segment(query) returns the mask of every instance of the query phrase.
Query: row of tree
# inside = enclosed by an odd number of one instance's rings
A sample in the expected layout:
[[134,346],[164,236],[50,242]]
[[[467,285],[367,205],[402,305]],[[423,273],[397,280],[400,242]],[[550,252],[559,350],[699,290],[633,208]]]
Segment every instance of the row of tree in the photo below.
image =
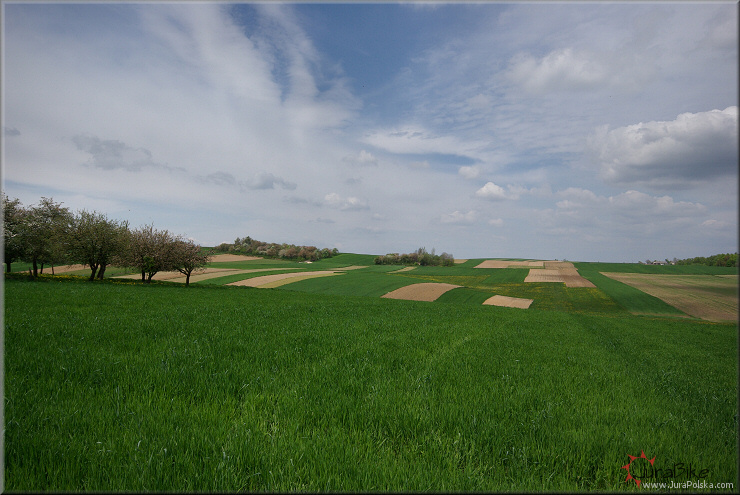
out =
[[430,254],[425,248],[421,247],[415,252],[405,254],[391,253],[381,256],[375,257],[374,263],[380,265],[410,265],[433,266],[454,266],[454,255],[443,252],[440,256],[435,254],[435,249],[433,248]]
[[317,261],[325,258],[329,258],[338,254],[338,250],[335,248],[331,250],[327,248],[319,249],[314,246],[299,246],[292,244],[282,243],[284,244],[261,242],[248,236],[243,238],[237,237],[233,243],[222,243],[213,249],[218,252],[260,256],[271,258],[278,258],[296,260]]
[[18,199],[9,199],[3,192],[2,201],[4,216],[4,262],[9,273],[13,262],[20,261],[31,263],[31,275],[38,278],[39,266],[43,273],[43,267],[76,264],[88,266],[91,270],[90,280],[103,279],[107,266],[134,268],[141,272],[142,282],[149,283],[158,271],[178,271],[186,276],[186,287],[193,271],[206,265],[211,257],[192,241],[164,230],[159,230],[150,225],[131,230],[127,221],[110,220],[106,215],[94,211],[80,210],[74,213],[51,198],[42,197],[38,204],[25,208]]
[[737,267],[738,253],[725,253],[723,254],[718,254],[707,257],[698,257],[681,260],[676,260],[675,264],[680,265],[703,265],[710,266],[733,267]]

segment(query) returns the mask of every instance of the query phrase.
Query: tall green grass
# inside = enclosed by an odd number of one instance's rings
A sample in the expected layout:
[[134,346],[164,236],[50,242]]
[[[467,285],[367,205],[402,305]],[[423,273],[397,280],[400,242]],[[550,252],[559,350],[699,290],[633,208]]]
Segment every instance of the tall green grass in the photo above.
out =
[[627,454],[656,456],[656,467],[682,462],[710,470],[706,481],[737,481],[737,333],[734,325],[627,316],[611,318],[573,313],[332,296],[291,291],[240,288],[47,281],[5,280],[5,488],[11,491],[503,491],[637,490],[633,483],[624,483]]

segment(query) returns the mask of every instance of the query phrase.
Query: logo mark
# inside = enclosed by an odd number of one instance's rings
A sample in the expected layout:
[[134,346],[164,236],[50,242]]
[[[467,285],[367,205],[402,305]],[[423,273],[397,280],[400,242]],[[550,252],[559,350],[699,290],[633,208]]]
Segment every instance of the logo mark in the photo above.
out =
[[628,473],[625,482],[627,482],[631,479],[635,481],[636,485],[639,487],[641,483],[641,480],[633,477],[630,471],[630,467],[633,461],[640,458],[645,459],[649,462],[652,467],[654,463],[655,457],[651,459],[647,459],[647,457],[643,451],[641,451],[641,455],[638,457],[627,454],[630,460],[628,464],[620,468],[622,469],[626,469]]

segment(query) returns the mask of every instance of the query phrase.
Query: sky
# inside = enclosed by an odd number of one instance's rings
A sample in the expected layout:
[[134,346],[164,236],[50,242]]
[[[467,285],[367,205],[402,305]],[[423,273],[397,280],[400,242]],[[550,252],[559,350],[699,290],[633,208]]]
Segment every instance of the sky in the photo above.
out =
[[138,227],[150,224],[209,246],[243,237],[368,254],[407,253],[421,247],[461,258],[498,257],[623,262],[703,256],[738,251],[738,6],[736,2],[660,3],[280,3],[188,2],[16,3],[2,2],[2,177],[5,194],[29,206],[48,196],[74,211],[96,211]]

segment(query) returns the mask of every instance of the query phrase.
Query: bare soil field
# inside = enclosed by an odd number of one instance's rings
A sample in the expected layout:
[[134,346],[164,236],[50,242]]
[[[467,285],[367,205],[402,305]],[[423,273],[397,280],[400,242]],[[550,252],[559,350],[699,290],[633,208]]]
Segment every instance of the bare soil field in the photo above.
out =
[[572,263],[568,262],[550,261],[544,261],[545,269],[531,269],[524,282],[558,282],[565,283],[566,287],[596,287],[593,283],[580,276],[577,270]]
[[524,309],[528,309],[532,303],[533,299],[518,298],[498,295],[494,295],[483,302],[483,305],[492,305],[497,306],[519,308]]
[[[341,274],[334,271],[312,271],[310,272],[301,272],[269,275],[252,278],[228,284],[226,285],[268,288],[275,287],[296,281],[318,276],[327,276]],[[275,283],[280,281],[285,281],[282,283],[275,285]]]
[[524,281],[526,283],[553,282],[565,282],[559,270],[555,269],[531,269],[528,274]]
[[409,266],[387,273],[396,273],[407,272],[413,270],[417,268],[416,266]]
[[738,317],[737,275],[720,276],[706,275],[672,275],[617,273],[601,272],[606,276],[631,286],[660,299],[667,303],[692,316],[711,321],[737,321]]
[[444,283],[419,283],[406,286],[387,293],[382,296],[384,298],[399,299],[419,301],[434,301],[447,291],[462,286]]

